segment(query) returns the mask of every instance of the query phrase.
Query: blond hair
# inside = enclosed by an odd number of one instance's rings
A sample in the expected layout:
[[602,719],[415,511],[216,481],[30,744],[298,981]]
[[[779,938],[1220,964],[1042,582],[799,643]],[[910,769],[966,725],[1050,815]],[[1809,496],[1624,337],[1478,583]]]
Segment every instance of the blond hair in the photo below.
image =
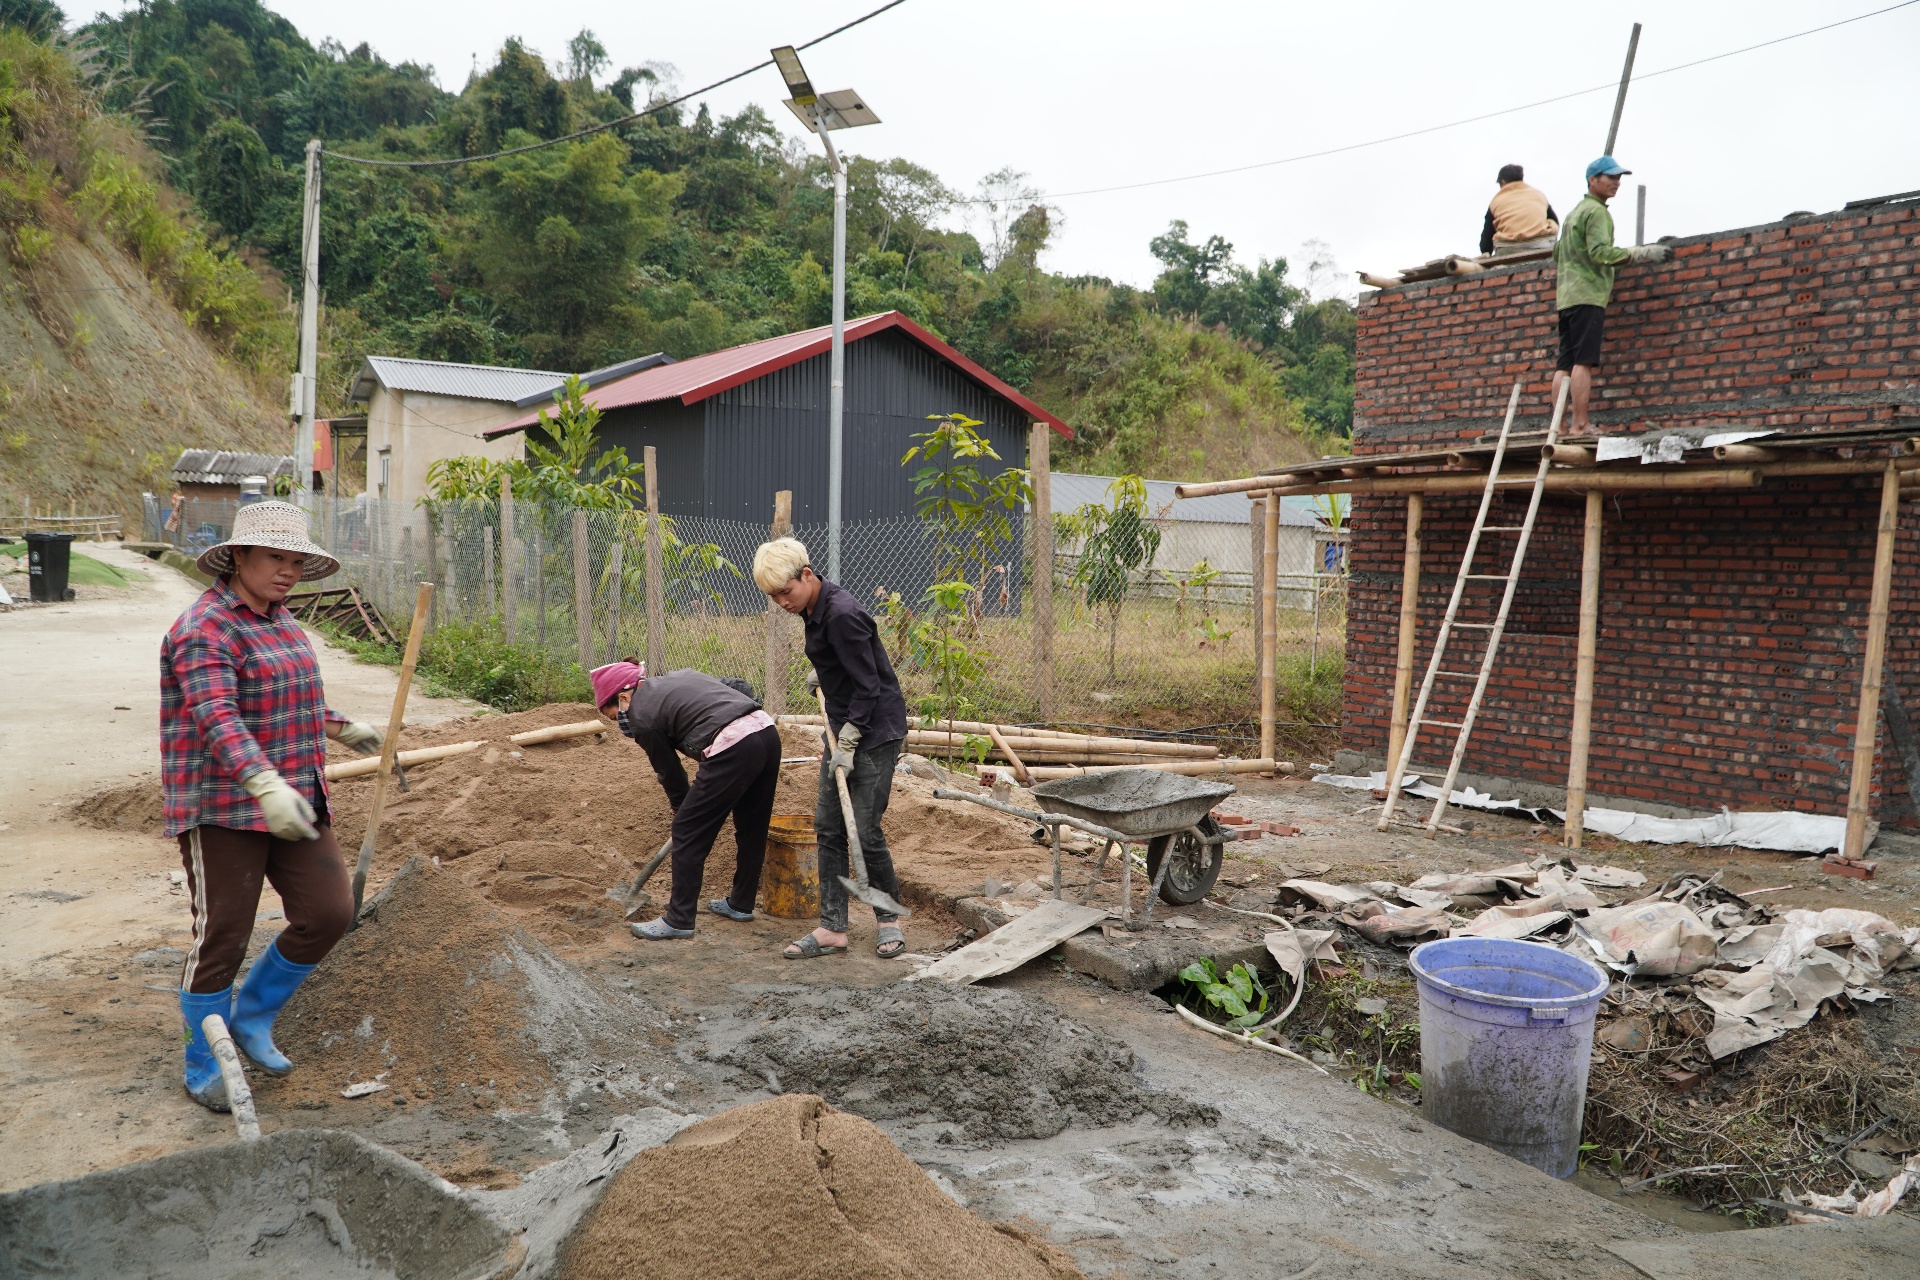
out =
[[792,537],[782,537],[762,544],[756,551],[753,562],[753,579],[763,592],[772,593],[799,577],[802,571],[810,566],[810,556],[804,544]]

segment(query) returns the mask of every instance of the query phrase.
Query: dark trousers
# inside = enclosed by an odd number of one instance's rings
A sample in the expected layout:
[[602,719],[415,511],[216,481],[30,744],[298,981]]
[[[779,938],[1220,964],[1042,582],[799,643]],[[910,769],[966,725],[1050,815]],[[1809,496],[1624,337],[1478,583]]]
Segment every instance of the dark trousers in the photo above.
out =
[[317,964],[349,929],[352,913],[351,881],[329,826],[322,824],[317,840],[283,841],[264,831],[243,831],[202,824],[178,836],[193,914],[193,942],[183,967],[182,990],[200,994],[218,993],[233,984],[253,931],[263,880],[272,884],[283,901],[287,926],[279,937],[280,953],[289,963]]
[[739,741],[717,755],[701,761],[685,799],[676,811],[672,825],[672,885],[664,919],[673,928],[685,929],[694,927],[705,864],[712,846],[729,813],[733,816],[737,851],[733,884],[727,900],[737,911],[753,911],[765,854],[765,845],[778,782],[782,744],[778,730],[769,726]]
[[[890,798],[893,775],[904,742],[903,738],[857,749],[847,780],[859,841],[870,884],[899,900],[898,882],[881,823]],[[848,894],[838,877],[852,875],[841,803],[831,764],[823,758],[814,824],[820,877],[821,928],[840,934],[848,927]],[[898,917],[875,910],[876,920],[885,925]]]

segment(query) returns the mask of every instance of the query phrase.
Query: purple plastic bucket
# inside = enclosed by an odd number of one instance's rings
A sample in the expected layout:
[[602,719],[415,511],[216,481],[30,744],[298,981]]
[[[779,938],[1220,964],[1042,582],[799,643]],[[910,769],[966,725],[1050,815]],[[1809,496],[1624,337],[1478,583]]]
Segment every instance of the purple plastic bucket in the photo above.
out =
[[1562,1179],[1576,1172],[1596,1010],[1610,980],[1597,965],[1536,942],[1462,937],[1427,942],[1414,950],[1410,958],[1420,994],[1422,1112],[1428,1120]]

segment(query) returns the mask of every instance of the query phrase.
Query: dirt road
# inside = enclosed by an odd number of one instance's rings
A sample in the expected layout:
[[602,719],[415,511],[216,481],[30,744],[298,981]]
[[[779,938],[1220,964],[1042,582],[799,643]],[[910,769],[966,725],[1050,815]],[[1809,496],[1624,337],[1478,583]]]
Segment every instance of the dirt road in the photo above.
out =
[[[191,1142],[224,1137],[231,1129],[194,1109],[147,1105],[151,1057],[176,1054],[178,950],[188,937],[186,900],[168,880],[180,861],[171,840],[80,827],[67,814],[74,799],[158,771],[158,648],[167,627],[201,590],[197,583],[114,545],[86,544],[86,553],[134,576],[127,590],[91,589],[73,603],[15,609],[0,618],[0,804],[0,1077],[11,1084],[0,1096],[0,1185],[13,1186],[126,1162]],[[383,724],[392,704],[395,676],[316,641],[331,704],[345,714]],[[123,1026],[109,1039],[89,1036],[91,1007],[111,1003],[147,1030],[135,1044]],[[415,696],[409,703],[410,723],[431,723],[475,711],[475,703]],[[268,888],[261,912],[278,913],[279,901]]]

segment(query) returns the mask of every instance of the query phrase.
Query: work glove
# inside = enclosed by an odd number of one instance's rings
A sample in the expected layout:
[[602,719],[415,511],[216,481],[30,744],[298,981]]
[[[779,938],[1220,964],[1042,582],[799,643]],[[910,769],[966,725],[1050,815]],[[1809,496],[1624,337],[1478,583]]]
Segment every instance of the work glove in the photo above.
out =
[[285,781],[275,770],[268,768],[254,774],[243,781],[242,785],[259,803],[269,831],[276,838],[290,842],[317,839],[319,834],[314,824],[315,812],[309,802]]
[[816,694],[820,688],[820,680],[817,670],[809,669],[805,683],[808,694]]
[[1630,261],[1637,264],[1648,263],[1663,263],[1672,257],[1673,251],[1671,245],[1655,244],[1634,246],[1628,249]]
[[335,736],[336,740],[363,755],[369,755],[379,751],[382,745],[382,738],[379,732],[370,724],[363,722],[350,722],[341,726]]
[[854,765],[854,754],[862,737],[862,731],[851,723],[842,725],[832,757],[833,765],[850,773]]

